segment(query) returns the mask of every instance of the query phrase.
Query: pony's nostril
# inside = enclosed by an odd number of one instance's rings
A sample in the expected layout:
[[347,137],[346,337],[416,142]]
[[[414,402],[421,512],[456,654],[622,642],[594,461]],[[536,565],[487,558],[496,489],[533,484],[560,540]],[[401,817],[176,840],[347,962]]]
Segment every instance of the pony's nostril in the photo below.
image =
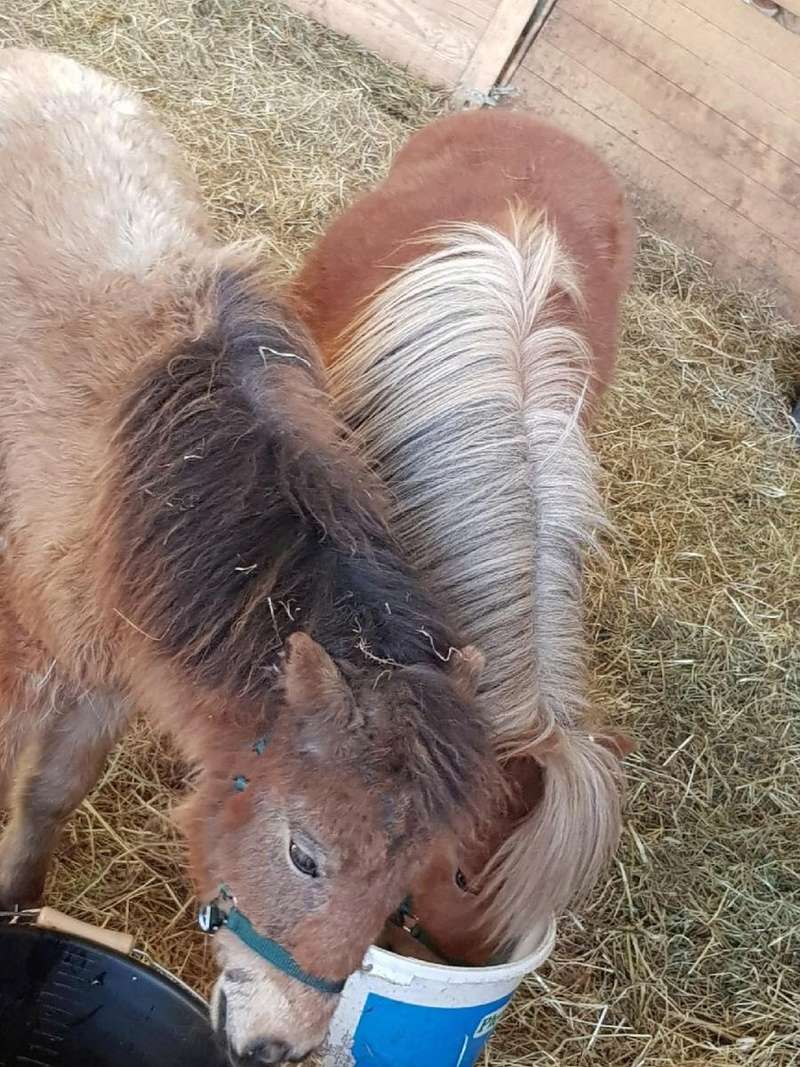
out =
[[235,1067],[266,1067],[266,1065],[276,1065],[284,1063],[289,1056],[290,1048],[285,1042],[277,1040],[264,1040],[253,1043],[244,1050],[241,1055],[234,1060]]

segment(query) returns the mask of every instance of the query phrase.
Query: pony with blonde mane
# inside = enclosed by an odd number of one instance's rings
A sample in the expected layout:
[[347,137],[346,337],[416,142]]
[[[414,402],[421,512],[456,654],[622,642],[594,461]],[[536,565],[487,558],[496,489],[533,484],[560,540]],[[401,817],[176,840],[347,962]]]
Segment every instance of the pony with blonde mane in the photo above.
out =
[[460,855],[435,858],[414,886],[415,910],[422,926],[435,923],[433,894],[444,863],[446,885],[465,902],[446,900],[436,938],[442,955],[479,963],[498,950],[519,955],[528,951],[546,921],[591,889],[615,849],[620,830],[621,757],[627,742],[596,729],[588,691],[587,649],[583,628],[582,560],[607,525],[597,488],[597,468],[585,431],[613,371],[619,306],[630,277],[634,228],[620,188],[606,166],[584,145],[526,113],[483,111],[449,116],[414,135],[396,157],[386,180],[340,216],[313,250],[293,285],[292,295],[331,368],[332,387],[343,414],[394,494],[393,528],[465,633],[488,657],[480,691],[492,721],[496,745],[519,792],[514,803],[496,814],[504,832],[471,856],[474,870],[465,872],[466,845]]

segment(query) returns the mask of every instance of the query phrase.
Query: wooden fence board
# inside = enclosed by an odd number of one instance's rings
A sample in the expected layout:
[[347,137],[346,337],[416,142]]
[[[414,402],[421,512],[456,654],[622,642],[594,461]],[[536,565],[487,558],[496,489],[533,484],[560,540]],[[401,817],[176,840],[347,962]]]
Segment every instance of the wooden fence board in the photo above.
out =
[[[798,77],[773,61],[761,56],[752,45],[741,41],[675,0],[619,0],[620,5],[662,33],[669,40],[689,51],[697,60],[733,77],[738,83],[756,96],[765,104],[771,105],[778,110],[791,122],[797,122],[800,85]],[[795,35],[782,30],[784,38],[800,52],[800,43]],[[729,0],[731,12],[739,10],[733,0]],[[744,11],[754,18],[758,13]]]
[[[702,106],[726,117],[732,125],[754,140],[754,152],[773,153],[800,165],[800,105],[793,119],[739,84],[733,71],[723,71],[699,60],[697,56],[621,5],[623,0],[559,0],[558,10],[573,15],[664,79],[664,89],[669,95],[671,86],[686,92]],[[702,125],[706,113],[698,111],[697,122]],[[778,186],[785,186],[784,176],[778,176]]]
[[531,14],[531,0],[498,0],[497,6],[460,78],[457,93],[462,96],[474,92],[485,95],[495,85],[526,27]]
[[[679,0],[683,7],[698,15],[719,31],[723,38],[729,37],[753,50],[757,54],[781,67],[797,78],[800,74],[797,70],[797,57],[798,43],[779,23],[741,0]],[[791,11],[790,5],[784,4],[780,5]]]
[[[635,47],[611,42],[577,17],[607,6],[606,0],[561,0],[514,79],[530,109],[551,117],[597,148],[622,176],[648,222],[669,237],[711,260],[722,275],[741,280],[753,288],[771,288],[783,313],[800,319],[800,214],[797,210],[800,167],[752,138],[745,142],[751,153],[747,163],[751,173],[723,157],[735,157],[736,139],[729,119],[708,107],[702,113],[695,99],[635,57]],[[674,0],[662,0],[669,7]]]
[[[800,166],[746,132],[722,112],[708,107],[683,85],[667,79],[642,61],[638,35],[636,56],[631,53],[623,32],[612,41],[603,12],[612,14],[612,28],[624,32],[626,20],[614,16],[615,5],[606,0],[565,0],[553,25],[549,26],[544,47],[553,45],[625,95],[649,114],[643,138],[660,142],[653,150],[655,154],[666,153],[667,160],[693,175],[694,180],[729,205],[736,205],[769,232],[776,226],[779,234],[785,234],[787,221],[794,245],[800,249],[800,211],[785,211],[786,207],[800,209]],[[637,110],[629,120],[635,125],[641,125],[641,115]],[[800,135],[796,153],[800,160]],[[633,28],[650,29],[640,23]]]
[[384,58],[407,68],[435,84],[455,86],[471,57],[484,29],[473,8],[466,9],[466,21],[454,18],[452,9],[449,14],[439,5],[427,6],[412,0],[290,0],[294,8],[338,32],[350,35],[366,47]]

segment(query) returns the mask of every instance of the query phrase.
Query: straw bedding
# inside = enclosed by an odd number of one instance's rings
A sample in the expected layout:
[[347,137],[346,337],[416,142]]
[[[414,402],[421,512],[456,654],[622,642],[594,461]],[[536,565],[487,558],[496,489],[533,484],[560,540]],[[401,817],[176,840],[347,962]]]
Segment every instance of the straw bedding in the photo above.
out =
[[[791,436],[788,402],[800,383],[800,331],[773,318],[768,300],[717,286],[703,264],[651,235],[642,240],[636,283],[627,305],[618,384],[594,437],[604,468],[606,501],[619,531],[607,568],[590,567],[590,615],[598,693],[611,718],[639,738],[639,750],[631,759],[627,828],[611,876],[580,914],[564,919],[554,959],[520,993],[485,1062],[495,1067],[664,1064],[771,1067],[800,1062],[800,456]],[[184,146],[196,169],[221,234],[260,237],[285,270],[291,268],[330,215],[358,188],[375,180],[406,133],[439,113],[444,98],[269,0],[7,0],[0,12],[0,42],[58,49],[107,71],[145,93]],[[51,881],[51,903],[83,919],[131,930],[150,955],[203,989],[211,972],[206,943],[192,928],[193,903],[181,869],[181,847],[165,816],[183,786],[185,768],[139,723],[72,822]]]

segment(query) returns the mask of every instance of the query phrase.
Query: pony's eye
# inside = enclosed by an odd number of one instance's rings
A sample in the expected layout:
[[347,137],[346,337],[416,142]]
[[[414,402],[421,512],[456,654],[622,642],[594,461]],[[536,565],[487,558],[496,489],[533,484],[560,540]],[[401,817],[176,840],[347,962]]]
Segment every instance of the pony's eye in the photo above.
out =
[[455,882],[458,888],[463,892],[467,892],[468,887],[466,878],[464,874],[461,869],[457,869],[455,876]]
[[314,878],[318,877],[319,871],[317,863],[315,859],[301,848],[292,840],[289,847],[289,856],[295,868],[301,873],[307,876]]

